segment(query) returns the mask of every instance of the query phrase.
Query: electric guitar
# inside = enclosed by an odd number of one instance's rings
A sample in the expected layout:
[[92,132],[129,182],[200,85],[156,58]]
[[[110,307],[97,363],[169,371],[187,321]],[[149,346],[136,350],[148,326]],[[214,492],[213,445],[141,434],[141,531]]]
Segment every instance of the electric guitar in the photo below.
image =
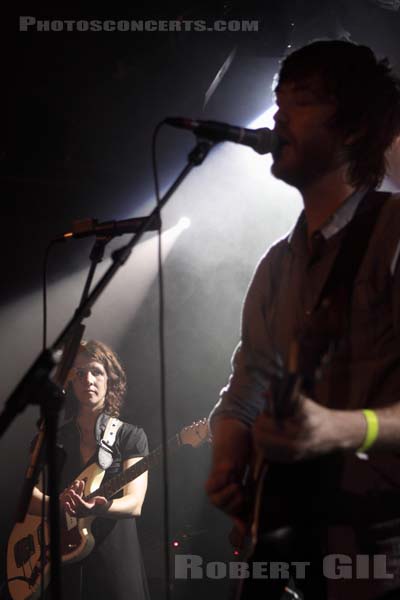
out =
[[[290,525],[290,512],[297,502],[302,507],[301,499],[313,476],[307,465],[268,464],[263,455],[255,452],[245,480],[245,494],[250,501],[246,532],[240,531],[235,526],[230,535],[230,540],[242,560],[248,563],[252,561],[258,547],[260,536],[266,541],[269,532],[280,529],[282,537],[268,542],[275,560],[280,559],[280,554],[285,551],[285,545],[292,542],[284,536]],[[282,364],[274,364],[270,374],[271,388],[266,400],[266,410],[279,425],[286,418],[295,413],[301,393],[313,386],[315,380],[321,377],[321,364],[329,361],[329,352],[323,353],[320,361],[316,354],[316,350],[321,352],[321,348],[300,347],[298,342],[292,342],[290,349],[288,366],[285,370]],[[252,597],[252,591],[246,579],[240,579],[237,585],[233,588],[231,596],[234,600],[243,600]],[[300,598],[291,588],[283,587],[276,597],[274,589],[272,598],[280,598],[284,591],[292,593],[294,598]]]
[[[41,516],[27,515],[24,521],[15,525],[9,538],[7,552],[7,578],[10,595],[15,600],[34,600],[40,596],[42,586],[46,588],[50,580],[49,535],[47,520],[42,527]],[[105,472],[95,463],[91,464],[76,478],[85,482],[84,499],[89,500],[99,495],[109,499],[129,483],[160,462],[162,455],[162,448],[160,447],[130,467],[103,483],[102,482]],[[64,511],[61,517],[61,534],[60,539],[62,563],[78,562],[83,559],[93,550],[95,543],[91,530],[92,523],[96,517],[75,518]],[[167,442],[167,451],[173,451],[184,445],[198,446],[208,440],[209,434],[206,419],[202,419],[183,429]]]

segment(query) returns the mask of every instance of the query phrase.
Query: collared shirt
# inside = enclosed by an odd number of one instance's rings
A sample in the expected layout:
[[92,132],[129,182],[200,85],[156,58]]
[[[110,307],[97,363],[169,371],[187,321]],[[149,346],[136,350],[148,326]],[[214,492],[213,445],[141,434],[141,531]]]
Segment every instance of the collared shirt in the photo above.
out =
[[[314,237],[323,237],[322,249],[316,259],[309,250],[304,210],[300,215],[292,231],[269,249],[259,263],[247,292],[242,315],[242,338],[235,351],[232,360],[232,373],[228,384],[221,392],[221,397],[211,416],[225,414],[237,418],[250,425],[262,410],[266,379],[265,374],[272,369],[277,359],[286,363],[291,342],[310,316],[333,264],[341,243],[346,225],[350,222],[366,190],[364,189],[351,195]],[[394,392],[390,392],[385,402],[380,392],[378,398],[373,380],[380,379],[374,371],[378,367],[383,369],[383,363],[395,354],[400,357],[400,348],[397,344],[400,324],[400,269],[394,269],[400,238],[400,196],[393,195],[386,203],[375,228],[366,255],[356,279],[353,292],[352,375],[354,391],[346,408],[354,408],[393,402]],[[319,402],[329,406],[340,406],[340,401],[325,390]],[[366,377],[366,369],[371,373]]]
[[[300,216],[292,232],[270,248],[258,265],[248,290],[243,308],[241,341],[234,352],[230,379],[210,417],[226,416],[235,418],[250,426],[264,408],[265,396],[269,375],[278,364],[287,364],[291,341],[298,336],[312,315],[339,250],[347,224],[351,221],[365,190],[352,195],[314,237],[318,243],[309,251],[304,211]],[[330,408],[357,409],[389,405],[400,401],[400,269],[397,264],[400,235],[400,196],[392,195],[385,203],[373,231],[370,242],[353,286],[348,350],[334,358],[324,367],[321,380],[316,386],[315,401]],[[361,461],[352,455],[347,456],[340,488],[348,493],[366,494],[384,490],[400,489],[400,456],[385,454],[381,456],[370,455],[370,461]],[[379,582],[374,586],[369,583],[364,598],[378,598]],[[386,514],[377,515],[377,520],[385,521]],[[394,533],[390,526],[388,538]],[[342,599],[352,597],[343,593]]]
[[335,212],[328,220],[326,224],[321,227],[321,233],[325,239],[328,239],[343,229],[352,219],[362,199],[368,190],[365,188],[361,188],[353,193]]

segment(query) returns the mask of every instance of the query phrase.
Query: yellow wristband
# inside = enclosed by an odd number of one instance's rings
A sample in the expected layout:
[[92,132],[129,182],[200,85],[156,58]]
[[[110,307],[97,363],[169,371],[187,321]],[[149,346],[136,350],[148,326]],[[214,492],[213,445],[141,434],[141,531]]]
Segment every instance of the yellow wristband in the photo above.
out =
[[357,453],[364,453],[372,447],[376,440],[378,436],[379,430],[379,423],[378,418],[375,411],[370,409],[363,409],[362,411],[366,420],[367,429],[365,435],[364,440],[361,446],[357,451]]

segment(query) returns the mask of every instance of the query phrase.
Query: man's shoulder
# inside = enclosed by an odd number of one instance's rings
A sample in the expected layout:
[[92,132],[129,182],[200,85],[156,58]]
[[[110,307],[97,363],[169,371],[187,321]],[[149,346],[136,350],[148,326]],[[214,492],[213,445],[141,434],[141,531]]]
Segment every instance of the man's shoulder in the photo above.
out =
[[273,242],[259,260],[258,267],[268,267],[281,260],[284,256],[288,254],[290,247],[290,240],[292,235],[293,229],[292,229],[280,238]]
[[289,243],[291,231],[284,236],[272,243],[261,257],[258,262],[253,272],[248,291],[259,289],[264,294],[268,288],[272,286],[281,272],[285,270],[285,266],[290,258],[290,243]]

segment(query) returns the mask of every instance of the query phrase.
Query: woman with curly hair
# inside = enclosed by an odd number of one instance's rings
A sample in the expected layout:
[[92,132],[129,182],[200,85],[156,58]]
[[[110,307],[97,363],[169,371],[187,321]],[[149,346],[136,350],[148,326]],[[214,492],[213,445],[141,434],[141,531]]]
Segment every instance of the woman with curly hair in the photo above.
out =
[[[68,379],[66,407],[66,416],[70,418],[60,429],[58,439],[65,452],[65,458],[61,476],[61,482],[60,507],[74,518],[95,517],[92,527],[95,543],[94,549],[83,561],[63,566],[63,597],[81,600],[109,600],[144,600],[149,598],[136,529],[136,517],[140,516],[147,486],[147,472],[141,475],[126,485],[121,492],[110,500],[100,495],[88,501],[84,499],[84,481],[76,478],[89,464],[97,462],[104,468],[100,455],[101,441],[110,418],[119,417],[126,390],[126,375],[117,355],[104,343],[91,340],[80,344],[75,362]],[[145,431],[122,421],[106,454],[110,454],[103,482],[131,466],[149,452]],[[35,487],[34,498],[29,511],[40,515],[41,492]]]

